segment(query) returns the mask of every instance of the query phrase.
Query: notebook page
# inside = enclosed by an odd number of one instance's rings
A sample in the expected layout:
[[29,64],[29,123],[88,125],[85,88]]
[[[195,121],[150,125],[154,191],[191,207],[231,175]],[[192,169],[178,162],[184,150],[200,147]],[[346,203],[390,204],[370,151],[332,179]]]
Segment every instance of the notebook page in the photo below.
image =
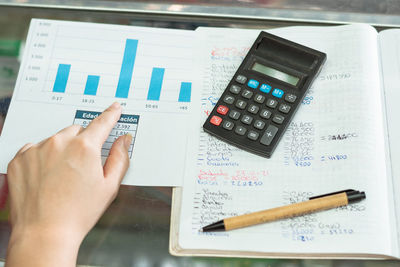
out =
[[[400,134],[400,125],[398,119],[398,114],[400,114],[400,107],[397,102],[400,97],[400,46],[400,30],[384,30],[379,35],[382,69],[382,75],[384,82],[384,88],[386,108],[386,113],[388,137],[388,141],[390,148],[390,167],[393,185],[394,208],[396,209],[397,219],[397,229],[400,229],[400,222],[399,218],[400,210],[400,197],[398,189],[400,185],[400,142],[399,138]],[[400,240],[400,233],[397,231],[397,239]]]
[[[266,159],[240,150],[202,132],[201,126],[258,34],[258,31],[199,28],[198,32],[204,39],[198,43],[203,44],[203,66],[202,70],[203,86],[199,103],[198,126],[189,142],[188,166],[184,181],[179,233],[179,245],[184,249],[222,250],[279,253],[366,253],[391,254],[390,232],[386,227],[388,223],[388,204],[384,194],[387,190],[383,157],[382,130],[378,99],[380,84],[378,72],[377,41],[375,29],[367,26],[353,25],[354,26],[323,28],[309,27],[278,29],[271,32],[327,53],[328,57],[325,67],[313,85],[271,159]],[[311,196],[348,188],[366,191],[367,197],[365,201],[345,207],[328,211],[222,233],[199,233],[201,227],[224,218],[306,200]]]

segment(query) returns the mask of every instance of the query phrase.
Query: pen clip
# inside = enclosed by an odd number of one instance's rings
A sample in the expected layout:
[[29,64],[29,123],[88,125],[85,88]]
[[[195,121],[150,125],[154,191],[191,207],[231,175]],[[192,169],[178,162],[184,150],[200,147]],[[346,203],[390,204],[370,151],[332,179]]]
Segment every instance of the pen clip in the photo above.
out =
[[352,189],[345,189],[347,190],[343,190],[330,193],[316,196],[310,197],[309,200],[316,199],[316,198],[320,198],[328,196],[342,193],[346,193],[348,196],[354,194],[358,193],[360,192]]

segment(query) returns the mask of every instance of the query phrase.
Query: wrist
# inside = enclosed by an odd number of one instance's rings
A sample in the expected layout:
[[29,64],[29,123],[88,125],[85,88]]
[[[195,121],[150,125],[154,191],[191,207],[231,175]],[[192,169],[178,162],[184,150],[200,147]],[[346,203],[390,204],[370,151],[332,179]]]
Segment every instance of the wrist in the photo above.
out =
[[43,227],[14,227],[12,230],[7,253],[7,267],[18,266],[75,266],[78,252],[81,243],[83,239],[75,233],[70,233],[61,229],[53,229],[49,227],[44,228]]

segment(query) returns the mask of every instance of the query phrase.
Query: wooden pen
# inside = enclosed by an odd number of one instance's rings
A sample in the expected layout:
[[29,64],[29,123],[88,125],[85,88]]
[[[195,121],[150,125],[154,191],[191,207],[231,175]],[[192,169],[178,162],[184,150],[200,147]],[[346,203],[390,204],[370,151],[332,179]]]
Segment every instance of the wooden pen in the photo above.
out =
[[201,231],[205,232],[218,231],[227,231],[248,226],[284,219],[334,208],[354,203],[366,198],[365,192],[356,191],[356,190],[351,189],[335,192],[318,196],[312,197],[307,201],[292,204],[280,207],[270,209],[232,217],[227,218],[203,227]]

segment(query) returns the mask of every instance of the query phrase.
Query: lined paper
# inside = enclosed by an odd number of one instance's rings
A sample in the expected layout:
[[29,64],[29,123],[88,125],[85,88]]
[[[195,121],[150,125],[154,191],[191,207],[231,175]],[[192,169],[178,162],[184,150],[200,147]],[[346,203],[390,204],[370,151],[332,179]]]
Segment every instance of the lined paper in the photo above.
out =
[[[251,30],[217,29],[199,28],[202,59],[199,70],[203,78],[200,98],[197,125],[189,141],[188,166],[184,180],[179,233],[179,246],[184,249],[192,249],[281,253],[365,253],[392,254],[391,229],[387,229],[389,217],[384,157],[384,150],[380,95],[380,83],[377,41],[377,33],[372,27],[360,25],[322,28],[310,27],[282,28],[269,32],[327,53],[328,59],[322,71],[310,89],[297,113],[271,159],[267,159],[254,155],[222,142],[202,131],[202,125],[252,44],[259,32]],[[199,233],[201,227],[224,218],[307,200],[311,196],[341,190],[349,188],[366,191],[367,199],[362,202],[328,211],[222,233]]]

